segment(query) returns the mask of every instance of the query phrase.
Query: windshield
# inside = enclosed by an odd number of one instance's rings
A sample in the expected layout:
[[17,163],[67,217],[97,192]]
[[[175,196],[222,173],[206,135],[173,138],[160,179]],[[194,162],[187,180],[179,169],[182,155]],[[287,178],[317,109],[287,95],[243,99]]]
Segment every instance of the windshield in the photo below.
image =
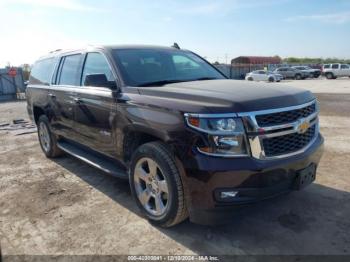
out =
[[200,80],[222,79],[226,78],[209,64],[198,56],[188,51],[163,49],[114,49],[112,52],[115,60],[120,70],[126,84],[130,86],[139,86],[162,85],[169,83]]

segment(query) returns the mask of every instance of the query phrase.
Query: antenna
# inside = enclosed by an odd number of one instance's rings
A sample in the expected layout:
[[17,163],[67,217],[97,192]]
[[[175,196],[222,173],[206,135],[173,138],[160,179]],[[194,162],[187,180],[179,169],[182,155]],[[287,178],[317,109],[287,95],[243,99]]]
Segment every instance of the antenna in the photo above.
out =
[[174,43],[172,47],[178,49],[180,49],[179,45],[175,42]]

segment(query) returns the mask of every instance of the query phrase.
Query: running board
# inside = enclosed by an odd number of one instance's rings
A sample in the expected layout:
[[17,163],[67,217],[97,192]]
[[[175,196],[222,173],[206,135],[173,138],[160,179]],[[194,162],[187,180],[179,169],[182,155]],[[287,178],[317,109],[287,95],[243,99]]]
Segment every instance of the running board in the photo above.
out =
[[85,162],[90,165],[103,171],[115,177],[119,178],[128,179],[128,176],[126,172],[117,162],[107,158],[99,155],[98,153],[90,152],[68,142],[64,141],[60,141],[56,144],[60,149],[76,158]]

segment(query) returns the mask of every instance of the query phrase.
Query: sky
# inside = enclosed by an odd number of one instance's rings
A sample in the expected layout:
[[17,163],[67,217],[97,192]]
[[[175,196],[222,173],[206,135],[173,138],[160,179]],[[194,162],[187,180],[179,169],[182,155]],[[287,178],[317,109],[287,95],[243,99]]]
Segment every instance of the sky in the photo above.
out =
[[170,46],[176,41],[181,48],[192,50],[211,61],[228,62],[233,58],[242,55],[272,56],[277,55],[284,57],[325,57],[350,58],[350,0],[220,0],[214,1],[202,0],[58,0],[0,0],[0,67],[9,64],[14,66],[26,63],[32,63],[39,57],[55,49],[77,48],[92,44],[146,44]]

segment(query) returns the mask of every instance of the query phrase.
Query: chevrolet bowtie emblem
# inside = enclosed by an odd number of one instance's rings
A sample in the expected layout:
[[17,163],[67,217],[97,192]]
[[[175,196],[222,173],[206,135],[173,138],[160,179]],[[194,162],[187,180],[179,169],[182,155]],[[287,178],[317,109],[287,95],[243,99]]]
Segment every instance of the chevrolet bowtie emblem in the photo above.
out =
[[309,122],[305,120],[301,122],[297,128],[297,129],[299,133],[305,133],[308,129],[310,126]]

